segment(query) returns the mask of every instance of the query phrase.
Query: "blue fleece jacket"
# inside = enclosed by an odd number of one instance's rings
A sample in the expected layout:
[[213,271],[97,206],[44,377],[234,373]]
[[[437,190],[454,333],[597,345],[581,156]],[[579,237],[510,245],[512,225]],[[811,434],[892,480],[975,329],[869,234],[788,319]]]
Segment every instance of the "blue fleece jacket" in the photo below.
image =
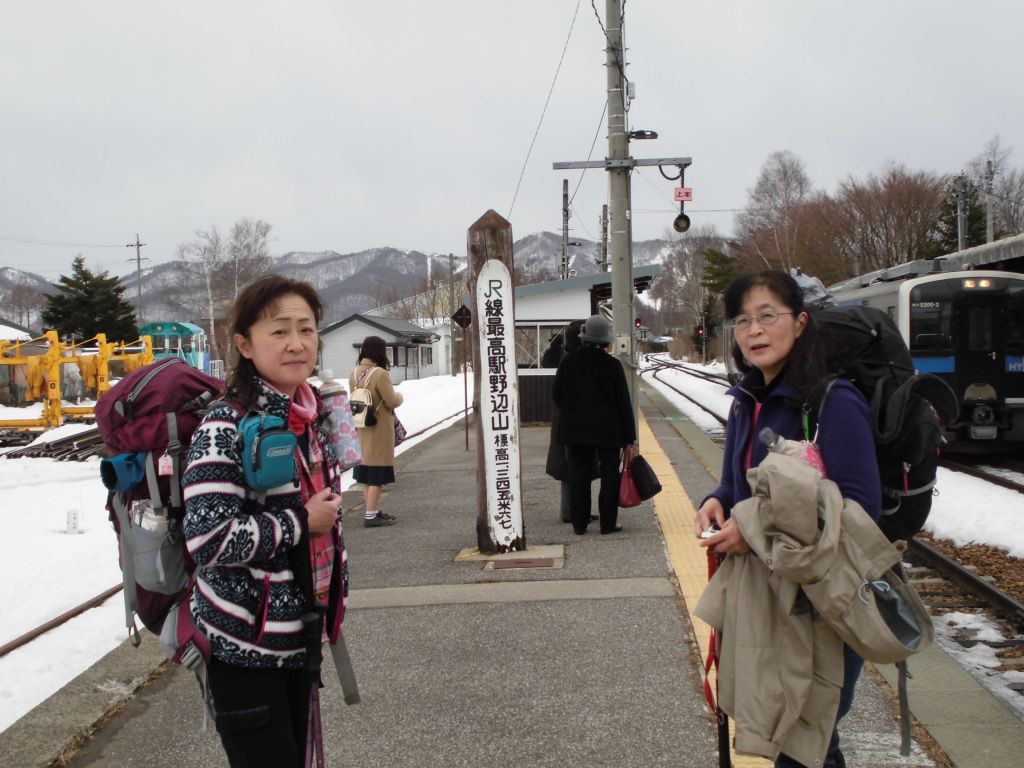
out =
[[[759,410],[751,385],[761,380],[759,371],[752,371],[726,393],[735,398],[728,420],[720,486],[705,498],[716,497],[729,515],[734,504],[752,496],[743,465],[751,441],[750,466],[757,466],[767,454],[767,449],[756,436],[762,428],[769,427],[786,439],[800,440],[804,438],[801,415],[802,401],[783,373],[780,380],[763,397]],[[863,396],[850,382],[840,379],[833,385],[826,398],[818,427],[818,444],[829,478],[838,485],[844,497],[858,502],[873,519],[878,520],[881,512],[881,487],[869,417],[869,407]]]

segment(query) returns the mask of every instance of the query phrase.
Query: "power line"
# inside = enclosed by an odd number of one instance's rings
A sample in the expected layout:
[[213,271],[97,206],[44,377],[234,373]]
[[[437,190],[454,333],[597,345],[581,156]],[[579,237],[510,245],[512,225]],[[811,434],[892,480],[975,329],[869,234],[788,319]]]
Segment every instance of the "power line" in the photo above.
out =
[[[606,98],[597,126],[590,150],[587,157],[588,162],[591,158],[602,126],[604,122],[604,118],[607,110],[608,102]],[[569,201],[570,207],[579,189],[585,174],[588,169],[584,168],[580,176],[575,189]]]
[[[748,209],[742,208],[714,209],[698,209],[686,208],[687,213],[706,213],[729,212],[741,212]],[[650,209],[632,208],[632,213],[679,213],[678,208],[662,209]]]
[[512,202],[506,219],[510,219],[532,151],[544,119],[545,114],[555,87],[576,20],[581,0],[578,0],[574,14],[556,70],[555,74],[544,104],[538,124],[530,144],[515,190]]
[[[623,81],[624,87],[628,85],[629,81],[624,71],[623,64],[619,56],[618,47],[612,45],[610,38],[598,11],[596,7],[595,0],[591,0],[592,9],[608,45],[612,49],[615,62],[618,70]],[[620,13],[620,27],[624,25],[624,18],[625,0],[623,0]],[[620,30],[620,38],[621,36],[621,28]]]
[[72,243],[19,237],[17,236],[0,234],[0,240],[15,242],[22,244],[78,248],[121,248],[122,244],[98,244]]

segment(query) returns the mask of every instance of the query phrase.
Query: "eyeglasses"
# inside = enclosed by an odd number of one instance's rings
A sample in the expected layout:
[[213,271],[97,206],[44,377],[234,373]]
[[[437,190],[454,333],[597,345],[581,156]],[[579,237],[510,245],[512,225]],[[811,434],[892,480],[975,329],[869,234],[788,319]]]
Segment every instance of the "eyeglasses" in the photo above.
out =
[[754,317],[741,317],[725,323],[726,327],[735,329],[737,331],[746,332],[750,330],[752,323],[756,321],[761,327],[767,327],[775,324],[782,315],[794,315],[797,313],[791,312],[777,312],[770,310],[762,313]]

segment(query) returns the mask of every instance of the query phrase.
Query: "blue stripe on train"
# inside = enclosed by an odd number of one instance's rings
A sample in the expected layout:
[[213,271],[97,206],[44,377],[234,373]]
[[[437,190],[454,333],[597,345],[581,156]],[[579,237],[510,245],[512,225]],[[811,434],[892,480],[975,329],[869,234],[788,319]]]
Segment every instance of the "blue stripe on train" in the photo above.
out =
[[927,358],[917,357],[913,358],[913,362],[917,371],[927,373],[955,373],[955,359],[952,355],[945,357],[931,357]]

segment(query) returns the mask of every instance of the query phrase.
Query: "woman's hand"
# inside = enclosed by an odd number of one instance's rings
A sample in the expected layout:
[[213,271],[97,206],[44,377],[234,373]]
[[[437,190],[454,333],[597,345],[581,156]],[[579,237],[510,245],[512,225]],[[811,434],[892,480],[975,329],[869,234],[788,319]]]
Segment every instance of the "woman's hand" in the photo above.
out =
[[330,531],[339,517],[341,504],[341,496],[328,487],[318,492],[307,501],[305,505],[308,515],[308,531],[313,534],[321,534]]
[[710,548],[714,553],[719,555],[742,554],[749,553],[751,549],[743,537],[738,526],[733,518],[729,518],[719,525],[721,530],[711,536],[700,541],[701,546]]
[[721,529],[726,519],[724,508],[720,500],[714,497],[709,497],[697,512],[694,521],[694,531],[695,535],[699,540],[704,531],[713,526],[717,527]]

